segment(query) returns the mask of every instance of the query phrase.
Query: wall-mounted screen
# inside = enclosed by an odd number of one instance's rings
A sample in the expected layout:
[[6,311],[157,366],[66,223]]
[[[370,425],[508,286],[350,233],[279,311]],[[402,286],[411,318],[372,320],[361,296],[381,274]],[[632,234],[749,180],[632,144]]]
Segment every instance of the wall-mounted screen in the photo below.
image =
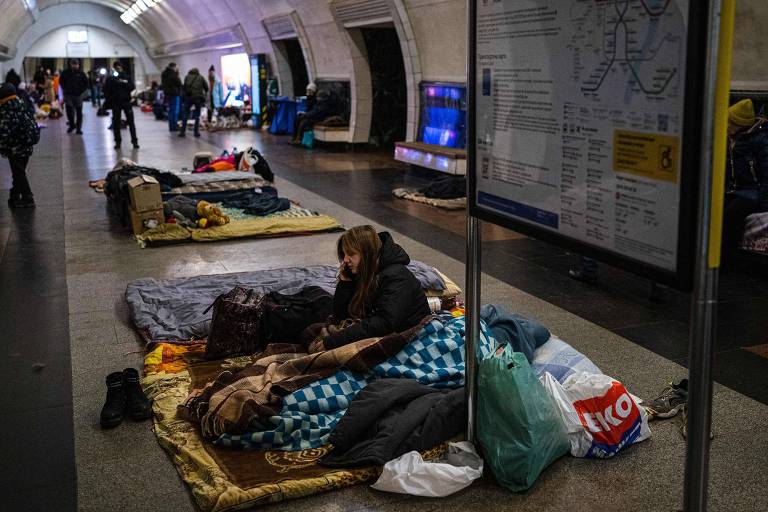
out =
[[421,101],[418,140],[420,142],[446,147],[463,149],[466,144],[465,130],[466,126],[466,87],[462,84],[454,84],[430,82],[421,82],[420,87]]
[[221,61],[223,96],[222,101],[223,105],[240,107],[244,106],[245,102],[250,101],[251,79],[251,64],[247,53],[239,53],[221,56]]

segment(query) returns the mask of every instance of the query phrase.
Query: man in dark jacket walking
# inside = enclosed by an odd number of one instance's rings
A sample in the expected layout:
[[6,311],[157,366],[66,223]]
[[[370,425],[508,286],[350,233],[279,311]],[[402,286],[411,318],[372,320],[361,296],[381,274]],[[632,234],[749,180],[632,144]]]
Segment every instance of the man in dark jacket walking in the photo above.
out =
[[0,88],[0,154],[9,160],[13,180],[8,203],[10,208],[27,208],[35,206],[33,195],[26,174],[26,168],[34,146],[39,140],[39,129],[35,120],[21,100],[16,95],[16,89],[12,84],[4,83]]
[[104,87],[105,102],[113,111],[112,126],[115,142],[115,149],[120,149],[121,145],[121,120],[122,114],[124,111],[129,128],[134,149],[139,149],[131,102],[131,92],[136,88],[130,76],[124,70],[121,61],[115,61],[113,65],[114,71],[106,80]]
[[161,75],[161,86],[168,104],[168,111],[169,131],[174,132],[178,130],[178,122],[180,106],[180,99],[182,84],[176,64],[171,61]]
[[208,85],[206,80],[199,72],[198,68],[192,68],[185,78],[182,91],[183,93],[183,102],[182,125],[179,133],[179,137],[184,137],[191,109],[194,108],[193,118],[195,122],[194,125],[194,137],[200,137],[199,126],[200,111],[205,102],[208,91]]
[[85,73],[81,70],[79,61],[72,58],[69,62],[69,67],[63,71],[60,77],[60,86],[63,92],[67,118],[69,127],[66,133],[70,133],[75,130],[78,135],[82,135],[83,105],[83,95],[89,88],[89,80]]

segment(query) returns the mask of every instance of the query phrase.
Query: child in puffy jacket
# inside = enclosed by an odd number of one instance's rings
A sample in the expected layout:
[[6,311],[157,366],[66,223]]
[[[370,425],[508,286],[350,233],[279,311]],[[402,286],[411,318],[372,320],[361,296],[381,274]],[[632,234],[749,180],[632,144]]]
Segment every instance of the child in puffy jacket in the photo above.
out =
[[35,206],[33,195],[26,174],[27,165],[33,151],[33,147],[39,140],[39,129],[35,120],[26,107],[16,94],[16,89],[12,84],[4,83],[0,88],[0,155],[8,159],[12,174],[12,186],[8,203],[10,208],[29,208]]

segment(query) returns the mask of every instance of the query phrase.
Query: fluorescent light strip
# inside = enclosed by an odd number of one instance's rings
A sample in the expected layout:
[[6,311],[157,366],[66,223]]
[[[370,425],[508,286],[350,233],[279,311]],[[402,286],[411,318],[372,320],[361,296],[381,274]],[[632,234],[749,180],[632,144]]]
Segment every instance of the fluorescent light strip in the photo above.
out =
[[161,0],[136,0],[133,4],[126,9],[120,17],[125,24],[129,24],[136,20],[140,15],[159,4]]

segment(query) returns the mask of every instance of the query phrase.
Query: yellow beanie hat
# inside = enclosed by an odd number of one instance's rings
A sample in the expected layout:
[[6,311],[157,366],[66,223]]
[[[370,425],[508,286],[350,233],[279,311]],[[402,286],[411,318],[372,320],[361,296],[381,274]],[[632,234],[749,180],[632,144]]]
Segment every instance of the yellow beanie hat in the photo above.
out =
[[729,122],[739,126],[752,126],[755,122],[755,113],[753,103],[751,99],[744,99],[729,107],[728,112],[728,116]]

